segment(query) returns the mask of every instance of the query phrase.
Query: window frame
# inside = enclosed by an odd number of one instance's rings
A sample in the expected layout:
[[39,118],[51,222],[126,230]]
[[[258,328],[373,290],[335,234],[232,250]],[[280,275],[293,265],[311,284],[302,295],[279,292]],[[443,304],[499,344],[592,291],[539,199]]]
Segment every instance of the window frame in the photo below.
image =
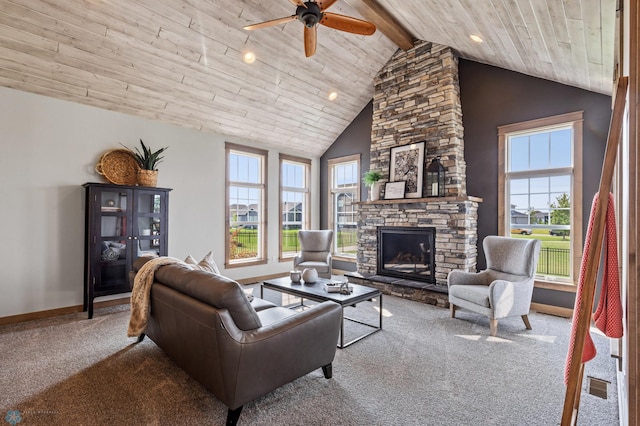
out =
[[[226,141],[225,146],[225,268],[233,268],[265,264],[268,262],[267,244],[268,230],[267,228],[268,220],[267,214],[268,196],[267,190],[268,186],[268,151],[260,149],[232,143]],[[235,183],[230,180],[230,155],[232,152],[261,157],[261,183],[255,184],[249,183],[244,186],[261,189],[261,203],[259,212],[260,218],[258,225],[258,246],[259,252],[257,257],[246,260],[234,260],[230,259],[230,194],[230,187]]]
[[[352,262],[356,261],[357,255],[355,254],[351,256],[343,254],[337,254],[335,248],[338,242],[338,236],[336,228],[336,219],[334,216],[334,193],[338,191],[343,191],[345,188],[334,188],[334,168],[341,164],[355,162],[357,167],[356,175],[360,177],[361,167],[361,154],[354,154],[348,156],[340,157],[328,160],[328,227],[334,231],[334,240],[332,244],[332,254],[334,259]],[[354,203],[360,202],[360,182],[359,178],[353,186],[355,194],[353,207],[357,213],[358,206]]]
[[571,242],[571,263],[572,279],[558,281],[546,279],[536,275],[536,287],[566,291],[575,292],[579,274],[582,254],[583,234],[582,230],[583,200],[583,111],[569,113],[501,126],[498,127],[499,160],[498,193],[498,235],[510,236],[510,206],[505,205],[508,199],[506,191],[508,175],[507,148],[508,137],[513,134],[535,132],[565,126],[571,126],[573,135],[572,146],[572,156],[571,203],[572,208],[571,227],[572,231]]
[[[283,254],[283,241],[282,237],[283,225],[283,218],[285,213],[284,209],[283,192],[298,192],[303,194],[303,213],[301,229],[309,229],[310,223],[310,189],[311,167],[311,160],[306,158],[299,157],[283,154],[281,152],[279,160],[279,176],[280,180],[279,195],[279,216],[280,220],[278,233],[279,237],[279,262],[290,261],[295,257],[296,253],[292,253],[288,255]],[[286,187],[283,185],[282,166],[286,162],[304,166],[304,179],[305,183],[304,188],[298,188]]]

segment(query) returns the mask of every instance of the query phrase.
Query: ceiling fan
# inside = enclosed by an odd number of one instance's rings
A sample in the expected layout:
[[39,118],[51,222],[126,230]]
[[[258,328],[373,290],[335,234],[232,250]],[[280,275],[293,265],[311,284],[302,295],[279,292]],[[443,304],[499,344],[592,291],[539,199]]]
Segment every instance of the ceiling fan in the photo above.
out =
[[317,32],[317,25],[320,24],[338,30],[361,35],[372,35],[376,30],[375,25],[366,21],[343,15],[324,11],[332,6],[337,0],[323,0],[315,1],[289,0],[292,4],[297,6],[296,13],[290,16],[267,21],[243,27],[246,31],[278,25],[290,22],[296,19],[300,20],[304,25],[304,39],[305,53],[308,58],[316,52]]

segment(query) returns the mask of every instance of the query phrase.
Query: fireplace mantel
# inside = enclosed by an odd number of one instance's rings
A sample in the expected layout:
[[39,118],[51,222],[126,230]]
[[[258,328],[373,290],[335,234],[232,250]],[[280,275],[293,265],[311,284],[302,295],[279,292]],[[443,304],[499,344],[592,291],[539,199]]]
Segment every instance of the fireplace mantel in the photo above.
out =
[[417,198],[394,199],[358,202],[354,202],[355,205],[370,205],[381,204],[385,205],[394,204],[403,204],[426,203],[453,203],[470,201],[480,203],[484,200],[480,197],[468,196],[452,196],[450,197],[439,197]]

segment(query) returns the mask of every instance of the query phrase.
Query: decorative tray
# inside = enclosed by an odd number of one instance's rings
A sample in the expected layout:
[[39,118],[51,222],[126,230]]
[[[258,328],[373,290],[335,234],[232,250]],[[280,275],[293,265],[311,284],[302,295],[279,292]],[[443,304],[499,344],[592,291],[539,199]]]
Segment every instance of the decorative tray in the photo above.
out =
[[96,166],[96,172],[105,177],[111,183],[122,185],[137,185],[137,173],[140,168],[136,159],[133,153],[126,149],[114,149],[104,153]]

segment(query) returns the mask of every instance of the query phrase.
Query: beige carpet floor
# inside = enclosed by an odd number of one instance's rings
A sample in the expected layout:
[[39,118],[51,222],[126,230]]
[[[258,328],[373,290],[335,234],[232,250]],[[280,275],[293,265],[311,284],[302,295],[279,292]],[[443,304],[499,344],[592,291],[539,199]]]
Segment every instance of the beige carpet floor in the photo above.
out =
[[[530,317],[533,330],[526,332],[519,318],[501,321],[498,338],[489,337],[487,319],[460,311],[459,318],[450,319],[448,310],[388,296],[383,298],[384,329],[345,349],[337,351],[332,379],[326,380],[318,370],[246,405],[240,418],[240,425],[556,425],[560,422],[565,389],[562,381],[570,323],[568,319],[533,313]],[[140,344],[126,337],[128,306],[96,310],[94,319],[88,321],[84,313],[0,327],[0,416],[8,425],[19,417],[18,425],[223,425],[226,417],[227,408],[172,363],[149,338]],[[609,356],[607,338],[592,332],[598,350],[597,358],[586,365],[586,375],[610,381],[609,398],[603,399],[583,392],[579,425],[618,425],[614,359]],[[351,316],[375,321],[377,303],[365,303],[352,310]],[[274,292],[264,296],[281,303],[281,296]],[[348,332],[356,335],[359,331],[355,325],[348,325]]]

